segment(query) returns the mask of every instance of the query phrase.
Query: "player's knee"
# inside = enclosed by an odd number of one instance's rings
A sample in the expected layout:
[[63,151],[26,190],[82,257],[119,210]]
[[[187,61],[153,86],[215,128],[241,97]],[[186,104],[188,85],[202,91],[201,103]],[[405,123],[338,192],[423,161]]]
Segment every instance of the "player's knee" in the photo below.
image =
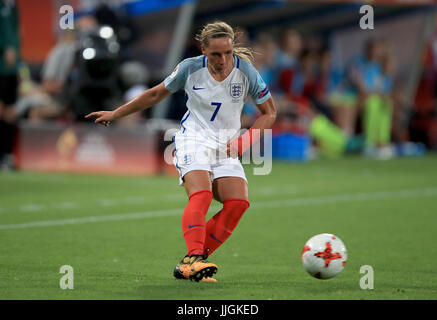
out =
[[240,198],[232,198],[224,201],[223,204],[224,208],[229,209],[229,211],[231,211],[236,214],[241,214],[241,215],[249,208],[250,204],[248,200]]
[[190,193],[189,196],[189,201],[194,200],[206,203],[206,202],[210,203],[211,202],[213,198],[213,194],[211,190],[207,189],[204,189],[200,190],[196,190]]

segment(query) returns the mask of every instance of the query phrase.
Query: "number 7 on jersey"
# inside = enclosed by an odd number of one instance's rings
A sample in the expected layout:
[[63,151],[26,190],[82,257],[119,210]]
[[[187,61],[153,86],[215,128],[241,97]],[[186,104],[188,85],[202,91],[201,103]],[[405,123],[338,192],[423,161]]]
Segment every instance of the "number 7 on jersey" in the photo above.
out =
[[215,118],[222,104],[223,103],[217,102],[211,102],[212,107],[213,106],[216,106],[216,108],[210,120],[210,121],[214,121]]

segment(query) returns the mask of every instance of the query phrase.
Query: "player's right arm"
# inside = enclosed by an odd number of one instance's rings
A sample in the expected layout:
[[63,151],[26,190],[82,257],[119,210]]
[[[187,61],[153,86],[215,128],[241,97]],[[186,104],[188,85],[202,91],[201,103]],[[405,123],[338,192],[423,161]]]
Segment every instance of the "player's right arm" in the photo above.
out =
[[135,112],[146,109],[158,103],[162,100],[178,90],[183,89],[190,69],[190,59],[186,59],[178,64],[171,74],[160,84],[146,91],[136,98],[129,102],[112,111],[99,111],[88,114],[85,118],[96,117],[95,123],[100,123],[106,126],[112,121],[116,120]]
[[133,113],[143,110],[147,109],[152,106],[155,105],[165,98],[169,96],[172,92],[168,91],[165,86],[164,81],[162,83],[143,92],[141,95],[125,104],[112,111],[101,111],[93,112],[85,116],[85,118],[89,118],[96,117],[95,123],[100,123],[106,126],[108,126],[110,122],[116,120]]

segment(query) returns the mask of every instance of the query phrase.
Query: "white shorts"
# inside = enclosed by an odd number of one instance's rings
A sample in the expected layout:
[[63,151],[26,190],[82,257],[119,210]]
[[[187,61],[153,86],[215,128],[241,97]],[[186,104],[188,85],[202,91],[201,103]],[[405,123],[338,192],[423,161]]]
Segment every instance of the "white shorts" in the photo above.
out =
[[213,142],[200,138],[184,135],[179,132],[173,137],[175,148],[173,162],[180,175],[179,184],[183,186],[183,178],[186,173],[195,170],[204,170],[210,172],[211,181],[221,177],[239,177],[247,181],[244,170],[239,159],[235,158],[227,157],[224,150],[218,150],[217,145]]

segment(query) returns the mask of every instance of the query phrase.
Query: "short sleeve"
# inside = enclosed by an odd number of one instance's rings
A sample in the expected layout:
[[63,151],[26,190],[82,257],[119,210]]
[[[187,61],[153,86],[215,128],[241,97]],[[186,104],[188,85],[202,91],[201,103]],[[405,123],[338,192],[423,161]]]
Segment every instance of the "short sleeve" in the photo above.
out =
[[164,81],[165,88],[169,91],[173,93],[184,88],[186,80],[187,80],[188,72],[188,64],[186,60],[184,60],[177,65],[173,71]]
[[245,75],[247,77],[249,86],[248,91],[249,97],[250,95],[256,104],[261,104],[266,101],[272,96],[266,84],[259,73],[252,65],[245,61],[238,58],[239,60],[238,62],[239,68]]
[[256,73],[256,82],[253,82],[252,87],[253,85],[253,88],[249,88],[249,91],[251,94],[252,99],[254,100],[256,104],[260,104],[268,100],[271,96],[271,94],[267,86],[258,71],[254,68],[254,69]]

